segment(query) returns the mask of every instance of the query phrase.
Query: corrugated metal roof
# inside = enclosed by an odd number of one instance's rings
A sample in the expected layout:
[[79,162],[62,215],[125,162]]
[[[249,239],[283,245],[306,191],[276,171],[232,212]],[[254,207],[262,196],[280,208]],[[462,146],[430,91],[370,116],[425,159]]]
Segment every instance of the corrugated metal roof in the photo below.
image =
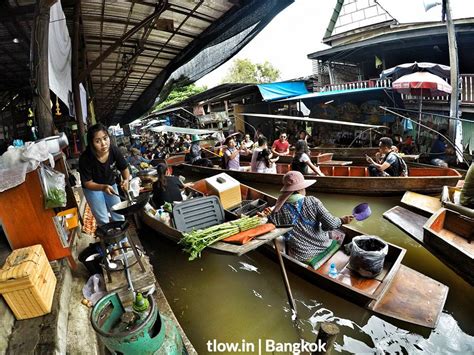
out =
[[[89,72],[90,78],[89,92],[94,99],[96,115],[101,121],[129,121],[137,117],[126,117],[135,103],[133,112],[135,116],[149,107],[171,73],[194,57],[200,48],[213,44],[248,28],[253,28],[246,37],[252,38],[280,11],[290,4],[293,0],[105,0],[81,0],[81,6],[83,35],[81,47],[85,48],[85,56],[80,57],[81,62],[87,61],[86,66],[90,66],[102,54],[135,27],[161,7],[162,11],[143,27],[127,38],[108,56],[96,67]],[[33,19],[35,0],[9,0],[0,2],[0,67],[2,71],[2,78],[0,82],[0,92],[14,88],[27,86],[29,82],[29,41]],[[63,0],[61,3],[67,18],[70,35],[73,38],[73,19],[75,0]],[[220,57],[219,64],[228,59],[236,51],[229,50]],[[12,43],[15,37],[20,39],[20,43]],[[259,15],[255,15],[257,7]]]

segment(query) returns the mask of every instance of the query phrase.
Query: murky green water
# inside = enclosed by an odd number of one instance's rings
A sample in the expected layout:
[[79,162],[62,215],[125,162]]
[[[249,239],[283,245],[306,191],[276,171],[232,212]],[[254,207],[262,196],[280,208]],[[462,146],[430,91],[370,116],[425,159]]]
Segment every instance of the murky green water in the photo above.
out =
[[[176,315],[189,338],[200,354],[210,353],[206,344],[210,341],[238,343],[241,347],[258,353],[260,343],[265,351],[266,340],[284,343],[297,343],[302,338],[308,341],[314,341],[317,324],[322,321],[330,321],[339,324],[340,332],[333,352],[352,353],[425,353],[430,354],[451,353],[474,354],[474,290],[471,286],[397,228],[382,218],[382,213],[399,202],[400,197],[371,197],[316,194],[334,215],[349,214],[354,206],[361,202],[369,202],[373,215],[365,221],[352,224],[367,233],[380,236],[387,241],[407,249],[404,264],[449,286],[448,298],[437,328],[431,331],[424,328],[382,318],[367,310],[321,289],[290,272],[289,277],[293,293],[297,303],[298,320],[293,324],[278,265],[257,251],[238,257],[205,252],[200,260],[189,262],[178,246],[163,239],[150,230],[142,234],[142,240],[151,257],[159,281]],[[274,195],[278,194],[278,187],[261,185],[255,187]]]

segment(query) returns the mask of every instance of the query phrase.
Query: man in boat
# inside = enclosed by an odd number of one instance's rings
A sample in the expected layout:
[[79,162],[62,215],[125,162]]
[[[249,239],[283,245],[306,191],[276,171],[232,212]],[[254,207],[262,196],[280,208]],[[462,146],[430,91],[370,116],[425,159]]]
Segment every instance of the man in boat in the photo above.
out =
[[208,159],[204,158],[202,158],[202,150],[200,146],[200,142],[201,140],[197,134],[192,135],[192,142],[190,147],[190,151],[187,155],[187,160],[193,165],[195,165],[211,167],[213,166],[212,162]]
[[431,147],[430,154],[430,160],[431,164],[441,167],[448,167],[448,163],[452,162],[453,158],[447,155],[448,151],[447,144],[443,135],[447,134],[447,129],[441,129],[437,138],[433,143]]
[[279,135],[279,139],[275,140],[272,146],[271,150],[274,155],[277,156],[289,155],[289,144],[287,140],[287,134],[283,132]]
[[397,153],[392,150],[393,142],[391,138],[387,137],[381,137],[379,143],[379,151],[376,157],[377,161],[368,156],[365,157],[370,164],[368,168],[370,176],[402,176],[404,168],[403,163],[399,160],[403,159],[397,155]]
[[282,194],[279,197],[273,210],[267,208],[264,212],[268,217],[270,222],[276,225],[286,225],[290,224],[295,225],[287,237],[287,254],[300,261],[314,266],[321,258],[337,249],[338,245],[336,241],[330,238],[328,231],[334,230],[352,221],[354,217],[350,214],[339,218],[332,215],[324,206],[320,200],[313,196],[306,196],[306,188],[314,184],[317,180],[305,180],[303,175],[297,171],[290,171],[283,176],[283,186],[281,190]]

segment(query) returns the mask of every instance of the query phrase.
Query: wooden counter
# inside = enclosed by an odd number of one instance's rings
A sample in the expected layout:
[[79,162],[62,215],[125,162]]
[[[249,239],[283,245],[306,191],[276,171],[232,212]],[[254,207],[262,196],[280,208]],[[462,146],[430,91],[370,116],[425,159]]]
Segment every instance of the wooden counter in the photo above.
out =
[[[56,215],[54,209],[45,209],[44,204],[43,191],[40,184],[39,168],[28,173],[25,182],[18,186],[0,193],[0,226],[4,231],[11,248],[16,249],[29,246],[40,243],[43,247],[49,260],[54,260],[67,257],[71,267],[75,268],[76,264],[72,257],[70,247],[63,247],[52,218]],[[73,239],[72,234],[69,239]]]

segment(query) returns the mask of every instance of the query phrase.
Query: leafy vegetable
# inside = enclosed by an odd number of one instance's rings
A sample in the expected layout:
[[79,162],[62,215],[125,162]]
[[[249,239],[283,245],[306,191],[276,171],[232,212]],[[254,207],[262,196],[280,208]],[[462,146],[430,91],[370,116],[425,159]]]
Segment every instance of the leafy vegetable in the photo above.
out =
[[201,256],[201,252],[208,246],[216,242],[243,231],[251,229],[261,224],[261,218],[257,216],[251,217],[246,216],[239,219],[214,226],[204,229],[194,230],[188,233],[183,233],[183,237],[179,243],[184,245],[185,247],[184,251],[190,254],[189,260],[191,261]]
[[66,206],[67,200],[66,193],[63,189],[57,188],[50,188],[46,197],[46,202],[45,204],[46,208],[51,208],[62,207]]

